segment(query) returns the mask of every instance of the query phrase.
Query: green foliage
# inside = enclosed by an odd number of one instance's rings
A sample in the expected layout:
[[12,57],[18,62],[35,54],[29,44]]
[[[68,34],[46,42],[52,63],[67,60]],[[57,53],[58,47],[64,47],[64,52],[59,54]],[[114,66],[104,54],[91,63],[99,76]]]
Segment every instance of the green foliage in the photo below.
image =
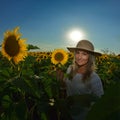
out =
[[31,45],[32,44],[28,44],[27,50],[28,48],[28,50],[35,49],[41,49],[39,47]]
[[106,119],[113,120],[119,120],[120,118],[120,82],[117,82],[117,83],[110,85],[107,90],[106,90],[104,95],[95,103],[97,104],[94,104],[90,112],[89,112],[86,120],[108,120]]
[[50,56],[45,59],[41,59],[40,61],[36,61],[36,57],[30,55],[24,59],[26,60],[16,65],[4,58],[0,55],[1,60],[0,65],[0,120],[35,120],[33,119],[40,120],[49,120],[58,119],[67,120],[67,119],[71,120],[71,114],[76,114],[79,112],[77,109],[74,111],[69,107],[73,104],[77,102],[74,101],[79,101],[80,106],[89,106],[92,101],[96,101],[89,113],[86,120],[104,120],[108,119],[111,120],[113,119],[118,120],[120,117],[119,113],[120,111],[120,92],[119,94],[120,88],[120,57],[113,55],[107,55],[107,57],[103,56],[100,58],[96,59],[97,71],[101,78],[104,85],[105,93],[99,100],[93,96],[86,95],[82,96],[78,96],[66,97],[64,93],[65,93],[64,89],[61,89],[61,83],[58,78],[56,71],[60,69],[65,72],[67,68],[72,61],[71,58],[68,61],[64,66],[54,65],[51,63]]
[[97,70],[97,71],[99,75],[102,80],[104,87],[105,90],[109,85],[116,83],[118,81],[120,81],[120,57],[113,54],[106,54],[102,56],[96,60],[96,64],[98,69]]

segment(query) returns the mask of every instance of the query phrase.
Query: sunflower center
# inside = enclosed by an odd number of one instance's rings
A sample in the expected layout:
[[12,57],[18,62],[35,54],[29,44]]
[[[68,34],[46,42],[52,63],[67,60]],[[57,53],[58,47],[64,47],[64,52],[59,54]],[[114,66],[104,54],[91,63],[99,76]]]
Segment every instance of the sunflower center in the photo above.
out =
[[20,47],[17,40],[16,41],[16,37],[13,35],[9,36],[6,40],[5,45],[5,50],[8,55],[12,57],[16,56],[19,52]]
[[62,61],[64,59],[64,55],[60,52],[59,52],[55,54],[55,60],[58,61]]

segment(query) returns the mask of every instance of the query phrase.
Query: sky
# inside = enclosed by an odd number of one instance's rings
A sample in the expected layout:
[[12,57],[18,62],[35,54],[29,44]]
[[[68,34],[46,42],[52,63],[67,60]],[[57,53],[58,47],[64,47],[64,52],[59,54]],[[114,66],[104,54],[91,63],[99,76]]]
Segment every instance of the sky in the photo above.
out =
[[19,32],[23,34],[22,35],[21,38],[25,38],[27,39],[26,43],[34,45],[40,47],[39,51],[52,51],[55,49],[66,49],[68,47],[75,47],[78,41],[76,40],[71,40],[71,39],[68,34],[72,31],[76,29],[81,31],[84,35],[81,39],[85,39],[89,40],[94,44],[95,50],[95,51],[102,52],[108,50],[108,51],[116,54],[120,54],[120,0],[1,0],[0,3],[0,44],[2,44],[4,37],[3,35],[5,31],[9,30],[13,30],[15,27],[19,26],[20,28]]

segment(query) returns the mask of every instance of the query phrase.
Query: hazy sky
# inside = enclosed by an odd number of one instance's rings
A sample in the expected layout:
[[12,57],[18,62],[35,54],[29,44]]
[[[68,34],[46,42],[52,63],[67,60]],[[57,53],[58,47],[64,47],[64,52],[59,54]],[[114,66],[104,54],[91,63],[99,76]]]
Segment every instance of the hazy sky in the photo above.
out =
[[45,51],[45,50],[49,51],[53,50],[57,48],[61,48],[66,49],[66,47],[75,46],[77,42],[72,40],[68,37],[68,33],[74,29],[78,29],[84,33],[84,39],[87,39],[94,43],[95,49],[95,50],[99,51],[109,49],[109,51],[113,52],[117,54],[120,53],[120,0],[0,0],[0,44],[2,43],[3,39],[3,34],[7,29],[11,30],[17,26],[21,27],[20,28],[20,32],[24,35],[22,35],[22,38],[27,38],[27,43],[30,44],[40,47],[40,51]]

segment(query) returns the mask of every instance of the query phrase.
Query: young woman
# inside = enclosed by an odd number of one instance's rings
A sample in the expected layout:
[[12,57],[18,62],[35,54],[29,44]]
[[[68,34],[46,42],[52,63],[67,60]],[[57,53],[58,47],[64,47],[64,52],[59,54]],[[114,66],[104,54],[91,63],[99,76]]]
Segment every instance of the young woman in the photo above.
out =
[[[67,71],[67,75],[68,77],[64,79],[64,80],[66,87],[67,96],[82,95],[93,95],[98,97],[98,98],[102,96],[104,93],[102,83],[100,78],[96,72],[95,71],[95,56],[100,55],[102,55],[99,53],[94,51],[94,47],[92,43],[90,41],[86,40],[82,40],[78,42],[77,46],[73,48],[69,47],[67,48],[70,52],[74,52],[74,57],[73,64],[68,67]],[[77,113],[72,115],[72,119],[75,120],[85,120],[85,118],[90,108],[84,107],[79,107],[79,103],[74,103],[71,109],[74,111],[80,108],[80,111],[78,115]],[[78,102],[77,100],[76,102]]]

